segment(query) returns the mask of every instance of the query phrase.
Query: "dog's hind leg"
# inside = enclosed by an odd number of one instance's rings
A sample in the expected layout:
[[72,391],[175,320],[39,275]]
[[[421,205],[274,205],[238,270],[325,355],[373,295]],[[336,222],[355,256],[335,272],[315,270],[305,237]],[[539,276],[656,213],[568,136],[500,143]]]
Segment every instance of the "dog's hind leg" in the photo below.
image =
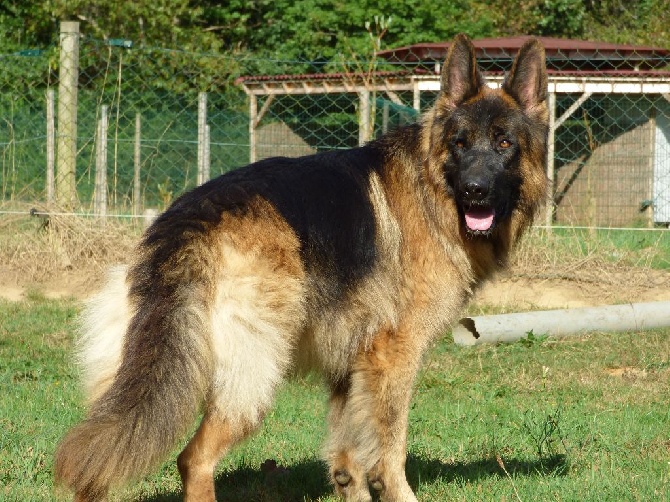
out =
[[[226,278],[219,286],[218,296],[211,313],[212,348],[214,367],[203,420],[195,435],[178,458],[178,465],[184,488],[184,499],[188,502],[215,502],[214,483],[214,470],[219,461],[227,451],[257,428],[273,402],[276,388],[282,380],[290,363],[292,346],[291,339],[301,323],[300,296],[289,292],[300,292],[299,285],[292,291],[290,279],[270,276],[254,277],[249,272],[236,274],[230,269]],[[258,271],[262,264],[244,268]]]
[[256,428],[249,423],[240,422],[233,424],[227,420],[216,410],[208,410],[205,415],[196,433],[186,447],[179,456],[177,462],[183,485],[185,502],[212,502],[216,501],[214,486],[214,471],[219,461],[232,446],[241,440]]
[[[246,322],[228,323],[228,333],[225,341],[220,338],[217,353],[217,365],[205,415],[196,433],[178,458],[178,465],[184,488],[184,501],[189,502],[215,502],[214,471],[219,461],[231,447],[256,430],[272,403],[275,389],[282,378],[289,345],[276,338],[273,344],[264,344],[261,340],[270,337],[270,333],[275,331],[268,324],[262,328],[258,319],[256,326]],[[265,336],[258,336],[263,331]]]

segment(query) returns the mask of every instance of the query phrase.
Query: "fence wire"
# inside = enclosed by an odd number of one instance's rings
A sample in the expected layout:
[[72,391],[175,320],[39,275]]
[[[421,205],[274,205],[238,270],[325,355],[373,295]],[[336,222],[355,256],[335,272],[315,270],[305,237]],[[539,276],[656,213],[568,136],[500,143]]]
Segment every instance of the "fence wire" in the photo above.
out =
[[[278,155],[297,156],[323,150],[350,148],[392,129],[412,122],[433,103],[439,84],[439,68],[446,50],[446,44],[425,44],[383,51],[371,62],[335,63],[321,67],[317,74],[307,62],[275,61],[135,46],[132,41],[91,39],[63,28],[59,46],[1,56],[4,70],[0,75],[0,149],[2,205],[5,209],[30,204],[92,214],[141,215],[148,209],[163,210],[175,197],[207,179],[262,158]],[[657,48],[636,48],[550,39],[546,42],[555,125],[553,132],[554,151],[548,174],[553,181],[553,206],[547,214],[547,223],[555,225],[641,228],[669,226],[670,213],[670,51]],[[508,47],[485,40],[475,41],[479,63],[493,82],[499,82],[514,57],[513,38]]]

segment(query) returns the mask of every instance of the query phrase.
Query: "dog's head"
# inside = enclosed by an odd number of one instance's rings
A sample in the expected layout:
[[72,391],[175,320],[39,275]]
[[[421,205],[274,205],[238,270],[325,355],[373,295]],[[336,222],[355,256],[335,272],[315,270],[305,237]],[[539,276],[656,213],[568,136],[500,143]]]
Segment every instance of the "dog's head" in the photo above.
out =
[[433,111],[430,139],[431,149],[441,161],[440,169],[449,195],[456,201],[461,225],[470,236],[490,236],[501,223],[512,217],[514,211],[533,212],[545,197],[546,187],[545,173],[547,144],[548,116],[546,101],[547,89],[544,50],[537,40],[531,39],[522,46],[500,89],[493,89],[488,86],[477,67],[474,47],[466,36],[460,34],[452,43],[442,70],[441,91]]

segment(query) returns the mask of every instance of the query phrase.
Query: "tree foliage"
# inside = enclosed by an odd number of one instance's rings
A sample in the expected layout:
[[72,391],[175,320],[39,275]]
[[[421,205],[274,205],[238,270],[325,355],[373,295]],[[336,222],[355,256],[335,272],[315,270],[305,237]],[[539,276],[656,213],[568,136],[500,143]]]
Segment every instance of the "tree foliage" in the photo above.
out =
[[377,16],[392,20],[384,39],[385,46],[399,46],[420,42],[449,39],[458,32],[467,32],[475,36],[484,36],[493,29],[489,16],[472,16],[470,1],[444,1],[432,3],[421,0],[386,1],[380,0],[360,0],[356,2],[345,2],[329,0],[235,0],[235,10],[225,6],[211,6],[206,12],[220,34],[226,48],[230,50],[245,49],[258,54],[279,55],[284,58],[300,60],[329,60],[338,54],[353,52],[358,54],[365,53],[369,48],[368,34],[364,27]]
[[[36,0],[0,0],[0,54],[13,55],[34,48],[56,48],[58,41],[60,20],[79,20],[85,41],[130,40],[138,51],[129,52],[123,62],[145,69],[147,86],[165,89],[190,88],[226,89],[237,75],[285,72],[309,72],[327,69],[349,69],[371,58],[377,50],[423,42],[450,40],[456,33],[465,32],[474,38],[529,34],[670,47],[670,0],[508,0],[504,3],[479,0],[360,0],[353,2],[338,0],[230,0],[223,2],[208,0]],[[36,77],[29,62],[6,56],[4,62],[8,81],[0,80],[4,88],[45,79],[49,76]],[[80,60],[82,66],[105,64],[106,59],[96,52]],[[89,75],[107,75],[99,68],[90,67]],[[10,66],[26,65],[28,70],[10,71]],[[59,62],[54,55],[49,68],[55,69]],[[187,56],[195,53],[216,56],[209,58]],[[171,52],[159,52],[157,48],[175,49]],[[101,43],[98,52],[109,50]]]
[[584,2],[589,23],[584,25],[584,36],[588,38],[597,38],[615,43],[640,44],[670,48],[670,0],[639,0],[635,1],[617,0],[589,0]]
[[623,43],[670,46],[670,0],[509,0],[505,3],[476,0],[443,0],[435,3],[422,0],[360,0],[356,2],[344,2],[340,0],[230,0],[226,2],[182,0],[46,0],[31,2],[20,0],[0,0],[0,51],[5,53],[34,46],[43,46],[57,43],[59,20],[80,20],[83,32],[93,38],[126,38],[141,46],[167,47],[206,52],[244,53],[289,60],[327,61],[339,54],[364,54],[371,49],[365,25],[376,16],[393,19],[383,40],[386,47],[445,40],[460,32],[469,33],[472,37],[531,34],[594,39]]
[[498,11],[498,16],[494,22],[497,34],[507,35],[523,33],[540,35],[603,41],[635,45],[649,45],[670,48],[670,0],[508,0],[504,12]]

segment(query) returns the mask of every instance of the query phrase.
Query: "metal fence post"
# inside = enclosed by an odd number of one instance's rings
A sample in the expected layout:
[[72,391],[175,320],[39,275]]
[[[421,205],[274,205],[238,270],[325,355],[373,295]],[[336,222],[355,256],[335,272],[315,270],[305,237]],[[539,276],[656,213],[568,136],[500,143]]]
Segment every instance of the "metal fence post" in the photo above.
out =
[[61,22],[60,35],[60,56],[58,106],[58,138],[56,172],[56,200],[61,207],[73,209],[77,201],[76,183],[77,127],[78,68],[79,48],[79,22]]
[[362,145],[371,139],[372,135],[371,127],[370,104],[370,91],[366,89],[358,91],[359,101],[359,145]]
[[254,163],[257,159],[257,145],[256,128],[258,124],[258,104],[257,97],[253,94],[248,94],[249,102],[249,162]]
[[209,123],[205,127],[205,146],[203,152],[203,175],[204,181],[208,181],[211,176],[210,170],[211,162],[211,140],[210,136],[211,130]]

